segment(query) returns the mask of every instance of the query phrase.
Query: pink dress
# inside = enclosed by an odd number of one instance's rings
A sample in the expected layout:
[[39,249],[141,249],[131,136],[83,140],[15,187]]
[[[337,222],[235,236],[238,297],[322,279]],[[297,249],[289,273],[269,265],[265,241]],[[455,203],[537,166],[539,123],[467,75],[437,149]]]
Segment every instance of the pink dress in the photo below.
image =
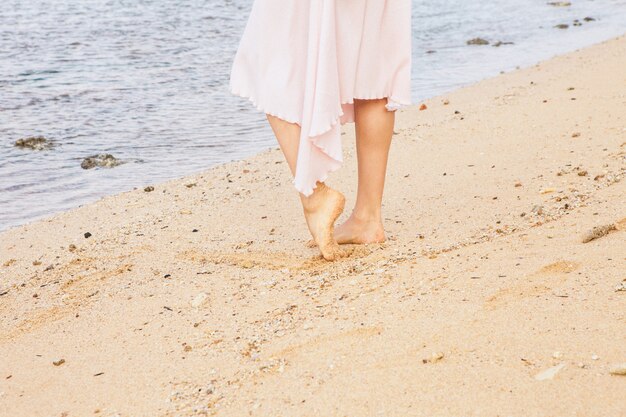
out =
[[230,80],[231,93],[250,99],[259,110],[300,126],[301,132],[296,170],[293,182],[297,190],[306,196],[312,193],[317,181],[324,182],[330,172],[337,170],[343,162],[340,129],[342,124],[354,121],[354,99],[387,98],[387,110],[392,111],[411,103],[410,87],[411,73],[411,0],[255,0],[233,64]]

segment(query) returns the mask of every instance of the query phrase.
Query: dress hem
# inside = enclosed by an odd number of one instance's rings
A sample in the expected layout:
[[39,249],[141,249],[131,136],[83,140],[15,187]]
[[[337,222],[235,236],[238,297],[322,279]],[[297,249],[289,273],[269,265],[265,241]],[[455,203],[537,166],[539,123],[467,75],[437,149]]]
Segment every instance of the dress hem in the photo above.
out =
[[[259,102],[253,94],[242,92],[241,90],[230,87],[230,92],[236,96],[246,99],[260,112],[276,117],[289,123],[296,124],[300,126],[302,125],[301,118],[286,116],[282,113],[271,109],[264,104],[260,104]],[[399,110],[405,107],[413,105],[412,102],[395,98],[392,94],[383,95],[369,96],[365,97],[359,96],[354,96],[351,101],[343,102],[339,103],[342,105],[354,105],[354,100],[378,100],[386,98],[388,101],[386,107],[388,111],[394,111]],[[324,130],[311,136],[318,136],[330,130],[338,121],[334,121],[326,130]],[[335,119],[336,120],[340,119],[344,114],[342,109],[339,114]]]

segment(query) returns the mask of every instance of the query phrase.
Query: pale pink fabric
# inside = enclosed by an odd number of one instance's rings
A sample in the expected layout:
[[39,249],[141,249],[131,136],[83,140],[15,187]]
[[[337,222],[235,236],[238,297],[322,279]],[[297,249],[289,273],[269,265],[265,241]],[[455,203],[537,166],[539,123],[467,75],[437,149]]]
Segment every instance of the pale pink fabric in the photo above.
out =
[[411,0],[255,0],[250,16],[232,67],[230,86],[232,93],[250,99],[259,110],[302,126],[294,185],[298,191],[307,196],[312,193],[317,181],[324,182],[330,172],[337,170],[343,162],[340,129],[342,124],[354,121],[353,99],[387,98],[387,110],[392,111],[411,103],[410,89],[411,69]]

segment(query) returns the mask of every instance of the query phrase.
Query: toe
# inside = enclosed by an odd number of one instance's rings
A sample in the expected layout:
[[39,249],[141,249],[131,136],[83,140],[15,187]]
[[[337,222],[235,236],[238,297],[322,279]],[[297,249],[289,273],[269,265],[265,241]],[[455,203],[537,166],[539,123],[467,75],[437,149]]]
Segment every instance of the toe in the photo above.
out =
[[328,261],[333,261],[338,259],[341,257],[341,253],[342,251],[339,247],[335,242],[333,242],[326,245],[320,246],[320,249],[322,253],[322,256]]
[[344,258],[349,257],[350,252],[346,249],[338,247],[337,252],[337,258]]

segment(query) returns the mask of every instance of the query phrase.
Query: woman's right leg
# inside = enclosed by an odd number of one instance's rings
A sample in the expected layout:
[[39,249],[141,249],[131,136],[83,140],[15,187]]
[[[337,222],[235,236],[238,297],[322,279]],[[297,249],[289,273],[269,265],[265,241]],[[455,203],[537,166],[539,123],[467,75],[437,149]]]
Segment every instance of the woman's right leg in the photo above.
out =
[[[335,260],[345,253],[339,247],[334,237],[334,223],[344,209],[345,199],[342,194],[320,182],[318,182],[313,194],[307,197],[299,193],[308,227],[315,242],[326,260]],[[266,115],[286,160],[293,176],[295,176],[300,137],[300,126],[296,124],[287,122],[274,116]]]

